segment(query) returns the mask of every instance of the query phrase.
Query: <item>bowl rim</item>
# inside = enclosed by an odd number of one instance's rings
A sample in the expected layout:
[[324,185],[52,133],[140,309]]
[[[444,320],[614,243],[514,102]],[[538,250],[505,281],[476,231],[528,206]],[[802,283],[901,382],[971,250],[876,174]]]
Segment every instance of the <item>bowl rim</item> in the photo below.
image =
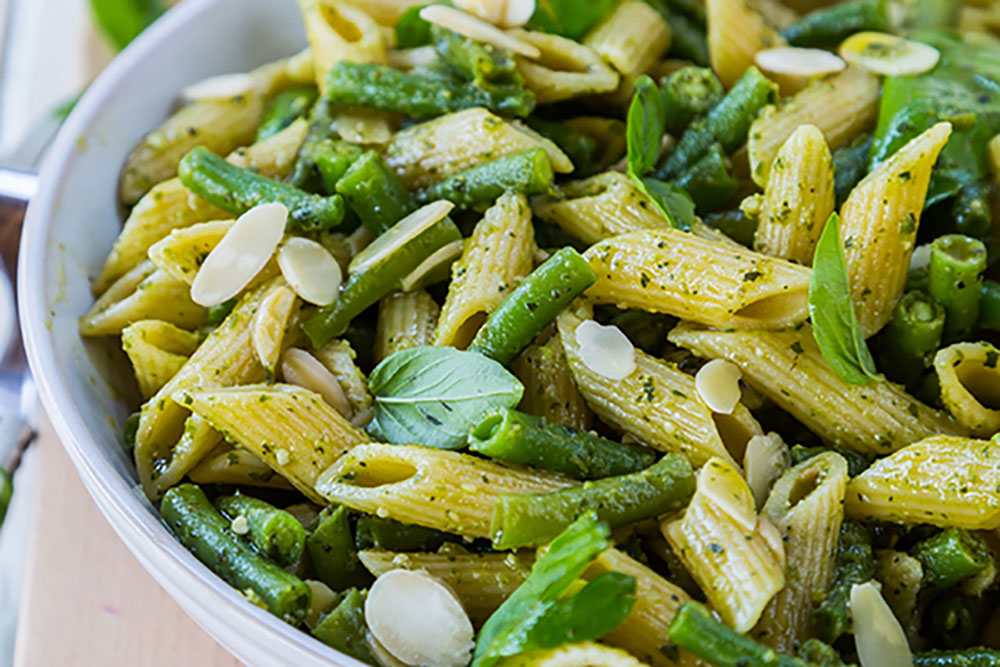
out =
[[[63,378],[64,370],[57,365],[49,325],[44,273],[48,239],[58,196],[69,172],[79,136],[83,136],[107,105],[114,103],[114,95],[122,78],[175,34],[210,10],[220,0],[187,0],[166,13],[119,54],[90,84],[52,143],[41,166],[38,189],[27,210],[22,230],[17,269],[18,318],[29,365],[49,419],[88,491],[111,526],[141,564],[199,625],[231,652],[235,650],[188,612],[188,605],[210,608],[214,616],[236,619],[241,626],[254,628],[259,634],[252,643],[260,647],[277,644],[288,665],[306,663],[363,667],[363,663],[334,649],[245,600],[242,595],[191,554],[141,502],[136,481],[122,478],[98,449],[97,440],[86,427]],[[143,541],[152,548],[152,557],[138,549]],[[212,595],[207,601],[198,591]]]

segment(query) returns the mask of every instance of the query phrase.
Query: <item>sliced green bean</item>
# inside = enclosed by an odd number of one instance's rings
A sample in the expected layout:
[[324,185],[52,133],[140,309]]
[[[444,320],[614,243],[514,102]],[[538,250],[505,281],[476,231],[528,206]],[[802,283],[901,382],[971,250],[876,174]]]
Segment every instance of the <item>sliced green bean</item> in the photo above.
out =
[[667,18],[671,31],[671,40],[669,54],[680,59],[691,61],[700,66],[710,66],[710,57],[705,30],[685,14],[671,11]]
[[314,104],[309,116],[310,126],[296,157],[296,160],[284,182],[301,189],[312,191],[318,190],[320,183],[320,175],[317,168],[316,155],[318,148],[323,142],[333,139],[335,134],[334,124],[335,114],[332,102],[325,97],[320,97]]
[[889,32],[888,3],[884,0],[851,0],[818,9],[804,16],[781,32],[788,43],[795,46],[820,48],[835,46],[852,34],[863,31]]
[[256,141],[259,142],[267,139],[275,135],[309,112],[318,96],[318,91],[314,85],[298,85],[287,89],[278,94],[270,101],[265,109],[257,134]]
[[945,311],[932,296],[920,291],[907,291],[898,304],[881,340],[881,350],[885,359],[887,372],[896,380],[910,387],[920,379],[933,354],[940,346],[945,326]]
[[534,337],[575,299],[597,280],[597,276],[587,261],[573,248],[562,248],[531,273],[489,316],[469,347],[503,364],[509,363]]
[[364,614],[364,608],[367,592],[350,589],[344,593],[340,603],[330,611],[321,617],[311,632],[317,639],[339,651],[371,665],[378,664],[367,643],[367,625]]
[[324,191],[328,194],[336,194],[336,185],[356,160],[361,157],[364,151],[360,146],[346,141],[329,139],[318,144],[313,153],[313,158],[324,182]]
[[1000,283],[990,280],[984,280],[981,296],[980,309],[977,321],[977,326],[981,329],[996,331],[1000,329]]
[[517,69],[514,59],[509,51],[484,44],[434,24],[431,28],[431,36],[437,53],[441,61],[462,77],[484,88],[493,85],[502,85],[523,86],[524,81]]
[[543,148],[534,148],[493,159],[456,174],[420,193],[419,201],[426,202],[442,199],[449,200],[461,209],[475,208],[480,205],[490,204],[505,192],[513,191],[531,195],[538,195],[550,191],[554,178],[552,166],[547,154]]
[[662,81],[661,89],[667,116],[666,125],[667,131],[675,135],[683,131],[694,118],[704,115],[721,100],[725,92],[724,87],[711,69],[706,67],[687,66],[672,73]]
[[865,471],[871,464],[871,459],[862,454],[844,449],[840,449],[821,446],[808,447],[801,445],[795,445],[790,449],[792,466],[819,455],[832,451],[843,457],[847,461],[849,477],[854,477]]
[[213,306],[206,307],[206,320],[209,325],[214,326],[220,325],[232,311],[239,300],[235,297]]
[[987,265],[987,255],[985,246],[981,241],[967,236],[953,234],[939,237],[931,243],[931,256],[928,273],[928,291],[944,308],[946,315],[943,339],[945,343],[963,339],[969,335],[978,318],[983,282],[983,274]]
[[308,609],[311,595],[308,586],[297,577],[253,551],[250,545],[230,531],[230,522],[217,511],[199,487],[192,484],[181,484],[170,489],[165,493],[161,505],[161,516],[182,544],[194,553],[209,568],[240,591],[251,590],[262,600],[273,614],[294,625],[302,623]]
[[377,237],[418,207],[416,203],[397,174],[390,169],[375,151],[368,151],[355,161],[350,166],[336,184],[336,190],[347,202],[360,219],[363,225]]
[[139,424],[142,412],[138,411],[129,415],[126,419],[123,426],[123,436],[124,444],[130,449],[134,447]]
[[0,466],[0,527],[2,527],[13,492],[13,482],[11,474],[4,468]]
[[372,581],[372,577],[358,559],[347,508],[340,506],[331,506],[324,509],[312,523],[305,544],[314,571],[318,579],[334,590],[339,591],[353,587],[367,587]]
[[336,227],[343,220],[345,209],[343,199],[338,195],[327,197],[306,193],[290,185],[273,180],[233,165],[202,147],[196,147],[186,154],[179,164],[178,175],[182,183],[199,197],[233,214],[240,215],[260,204],[274,202],[282,203],[288,208],[289,216],[287,226],[288,231],[322,231]]
[[668,453],[656,464],[639,472],[592,481],[550,493],[530,494],[506,494],[499,497],[494,508],[490,532],[494,548],[505,549],[541,544],[553,538],[586,512],[595,511],[599,519],[606,522],[613,528],[678,509],[686,504],[694,492],[695,483],[693,470],[686,457],[677,453]]
[[964,595],[957,591],[949,591],[932,602],[926,613],[924,627],[929,629],[929,633],[933,638],[933,645],[956,649],[973,645],[979,638],[983,628],[994,610],[996,599],[990,595]]
[[838,149],[833,153],[835,199],[838,207],[845,201],[852,190],[864,177],[868,173],[869,159],[873,138],[871,134],[863,134],[849,144]]
[[739,209],[708,214],[703,218],[705,224],[720,231],[736,242],[748,247],[752,247],[757,225],[756,219],[751,218]]
[[254,546],[264,555],[282,566],[289,566],[298,562],[304,550],[306,535],[304,527],[294,516],[262,500],[238,493],[217,498],[215,502],[217,508],[232,521],[242,515],[247,521],[247,535]]
[[358,549],[382,549],[395,552],[435,552],[443,543],[457,540],[455,536],[432,528],[403,523],[389,519],[385,519],[369,515],[364,515],[359,518],[356,533],[356,545]]
[[719,143],[727,154],[733,152],[744,143],[748,135],[750,126],[760,111],[767,105],[776,101],[778,94],[777,86],[763,75],[756,67],[751,66],[722,99],[711,110],[706,117],[708,130]]
[[977,237],[983,237],[989,234],[992,226],[992,216],[989,184],[983,180],[964,185],[959,191],[953,202],[952,209],[952,217],[955,231],[961,234]]
[[832,643],[851,628],[851,617],[849,605],[851,586],[869,581],[874,575],[874,558],[870,533],[859,523],[847,520],[842,525],[840,534],[836,568],[831,588],[812,613],[814,631],[818,638],[827,643]]
[[583,176],[594,173],[599,170],[599,156],[600,144],[597,139],[586,133],[572,128],[561,122],[549,121],[530,117],[526,122],[532,128],[556,144],[570,159],[574,166],[574,175]]
[[737,182],[730,172],[727,159],[718,142],[713,142],[707,151],[693,165],[671,182],[686,190],[694,201],[699,212],[710,212],[723,206],[736,195],[738,188]]
[[964,579],[977,573],[987,566],[992,556],[991,551],[981,537],[968,531],[954,528],[943,531],[926,540],[915,545],[910,554],[922,562],[924,575],[921,590],[929,594],[945,590]]

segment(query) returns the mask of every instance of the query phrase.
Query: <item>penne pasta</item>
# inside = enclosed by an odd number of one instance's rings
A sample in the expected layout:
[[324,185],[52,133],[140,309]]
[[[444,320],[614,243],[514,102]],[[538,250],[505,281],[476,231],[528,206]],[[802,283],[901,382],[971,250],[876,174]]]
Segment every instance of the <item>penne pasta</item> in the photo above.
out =
[[351,420],[352,424],[359,425],[367,424],[371,420],[373,400],[372,396],[368,389],[367,379],[355,363],[356,354],[350,343],[345,340],[334,340],[320,348],[313,351],[314,356],[325,366],[339,383],[353,412]]
[[997,367],[1000,352],[988,342],[973,343],[957,343],[937,351],[934,360],[934,368],[940,389],[942,403],[955,419],[975,437],[989,437],[1000,431],[1000,371]]
[[376,22],[360,4],[341,0],[297,0],[315,63],[316,83],[322,94],[326,91],[326,74],[332,66],[342,61],[386,64],[388,47]]
[[918,559],[903,552],[890,549],[884,549],[876,553],[874,578],[881,583],[883,596],[904,629],[909,640],[913,641],[918,637],[921,616],[918,612],[917,603],[923,577],[923,567]]
[[286,332],[294,320],[301,304],[294,292],[288,286],[284,285],[271,291],[261,302],[251,321],[251,342],[255,353],[265,372],[267,378],[273,378],[278,360],[284,348],[288,346]]
[[518,409],[530,414],[580,430],[587,430],[591,427],[592,416],[569,368],[559,337],[555,336],[543,345],[535,345],[526,350],[514,361],[512,369],[526,389]]
[[728,88],[732,87],[748,68],[754,65],[754,56],[758,51],[786,45],[786,40],[768,25],[764,18],[750,3],[743,0],[707,0],[706,7],[708,30],[708,48],[712,67],[723,84]]
[[141,320],[127,327],[122,331],[122,348],[130,360],[143,400],[154,394],[176,374],[195,350],[200,342],[200,337],[196,334],[181,329],[168,322],[157,320]]
[[636,79],[652,67],[669,49],[671,41],[670,26],[652,6],[638,0],[624,0],[584,37],[583,43],[611,65],[622,75],[617,94],[611,96],[614,104],[626,104],[631,97]]
[[431,296],[423,289],[410,292],[395,291],[380,301],[379,314],[374,351],[376,363],[399,351],[432,344],[440,308]]
[[221,442],[212,452],[205,456],[203,460],[188,473],[189,480],[199,484],[232,485],[271,488],[290,490],[294,488],[280,475],[276,473],[258,457],[247,450]]
[[526,87],[533,92],[539,104],[548,104],[584,95],[607,93],[615,90],[619,86],[620,77],[617,72],[607,65],[594,49],[564,37],[540,32],[519,30],[514,33],[521,40],[538,48],[541,54],[538,59],[516,58],[518,71],[524,79]]

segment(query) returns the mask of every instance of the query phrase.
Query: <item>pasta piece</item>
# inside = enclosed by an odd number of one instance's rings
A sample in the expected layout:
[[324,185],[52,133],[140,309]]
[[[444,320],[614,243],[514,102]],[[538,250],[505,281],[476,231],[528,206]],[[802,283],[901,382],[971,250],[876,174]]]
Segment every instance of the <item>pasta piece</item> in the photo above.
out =
[[787,45],[785,39],[768,25],[762,15],[749,3],[742,0],[707,0],[706,7],[708,30],[707,38],[711,65],[721,82],[728,88],[732,87],[748,68],[754,65],[754,57],[757,52],[767,49]]
[[454,533],[470,538],[489,537],[493,508],[498,496],[507,493],[543,493],[571,486],[577,482],[555,474],[502,464],[459,452],[409,445],[366,444],[355,447],[321,475],[316,484],[316,491],[328,501],[382,517]]
[[327,504],[315,489],[318,476],[354,446],[369,441],[364,432],[356,429],[318,395],[303,388],[280,384],[230,387],[214,389],[176,389],[172,396],[207,421],[230,441],[254,454],[312,501],[322,505]]
[[358,63],[369,63],[386,64],[388,46],[375,20],[360,6],[344,0],[297,0],[314,58],[317,85],[322,95],[326,90],[326,73],[336,64],[343,61]]
[[500,197],[477,225],[465,246],[462,256],[452,267],[452,279],[445,302],[441,309],[434,337],[434,345],[467,348],[486,318],[532,270],[535,246],[530,207],[524,195],[508,192]]
[[653,66],[669,49],[671,41],[670,26],[652,6],[638,0],[626,0],[621,3],[587,34],[582,43],[612,65],[623,76],[617,94],[613,96],[613,101],[620,104],[625,103],[631,98],[635,80]]
[[623,380],[613,380],[593,370],[583,362],[575,332],[583,320],[567,311],[558,318],[558,327],[567,362],[579,389],[589,406],[599,418],[614,427],[630,434],[646,445],[662,451],[677,451],[686,454],[694,466],[698,466],[715,457],[733,464],[742,457],[746,444],[752,436],[762,434],[760,427],[746,408],[739,403],[731,414],[713,413],[698,397],[693,377],[679,370],[675,365],[655,358],[640,351],[635,351],[635,370]]
[[533,148],[543,148],[549,156],[554,170],[559,173],[571,173],[574,168],[569,158],[552,142],[517,121],[504,120],[482,108],[472,108],[443,116],[405,129],[394,135],[383,156],[386,162],[402,179],[409,189],[425,188],[460,172],[489,160]]
[[168,322],[157,320],[143,320],[126,327],[122,332],[122,347],[131,362],[143,400],[154,394],[177,373],[197,347],[200,341],[199,335],[181,329]]
[[257,456],[247,450],[222,443],[210,453],[194,468],[188,473],[188,477],[196,484],[206,484],[244,486],[285,489],[294,489],[285,478],[275,472]]
[[197,426],[200,418],[188,420],[190,410],[173,399],[177,392],[192,388],[209,388],[258,382],[264,379],[264,370],[253,352],[250,335],[252,317],[262,301],[279,284],[269,284],[243,296],[227,319],[208,336],[177,374],[143,405],[134,450],[135,461],[139,479],[148,498],[157,501],[166,489],[178,483],[218,441],[207,436],[187,439],[183,448],[178,445],[180,438],[189,435],[185,422],[192,421]]
[[808,326],[781,332],[705,330],[682,324],[669,334],[670,341],[705,358],[725,358],[740,366],[745,381],[800,421],[828,444],[862,453],[883,455],[935,433],[961,433],[961,428],[945,415],[924,405],[890,382],[875,382],[862,386],[849,384],[837,375],[822,357]]
[[882,595],[899,621],[911,642],[915,641],[919,634],[921,617],[917,609],[917,598],[923,578],[923,567],[918,559],[900,551],[887,549],[876,552],[875,571],[875,579],[882,584]]
[[781,147],[770,172],[754,240],[754,249],[765,254],[790,260],[806,266],[811,266],[815,246],[835,206],[834,177],[832,155],[820,130],[813,125],[801,125]]
[[769,109],[756,119],[751,127],[747,145],[752,178],[761,188],[767,185],[772,163],[784,143],[801,124],[813,125],[822,131],[831,151],[848,143],[856,136],[875,124],[881,97],[879,79],[861,68],[850,68],[829,78],[815,81],[791,98],[777,110]]
[[843,512],[843,503],[849,477],[845,458],[830,451],[809,459],[790,469],[776,483],[761,513],[777,528],[783,542],[786,556],[785,585],[772,599],[752,633],[757,639],[781,652],[794,653],[799,645],[812,636],[811,615],[813,601],[821,598],[829,588],[833,574]]
[[664,229],[669,227],[668,221],[640,190],[627,175],[617,172],[607,172],[583,180],[569,183],[561,187],[562,198],[545,197],[537,198],[533,203],[534,212],[539,218],[557,225],[567,233],[589,245],[610,237],[632,231],[651,229]]
[[381,24],[384,26],[394,27],[399,20],[407,10],[413,7],[425,4],[425,0],[351,0],[356,4],[364,7],[367,12]]
[[748,0],[751,7],[762,16],[767,25],[782,31],[789,27],[799,19],[799,14],[785,3],[780,0]]
[[435,553],[395,553],[383,550],[364,550],[358,552],[358,556],[364,566],[376,577],[394,569],[422,570],[442,581],[454,592],[474,623],[481,624],[523,583],[530,571],[533,561],[531,554],[513,552],[503,553],[469,553],[462,551],[442,551]]
[[410,292],[396,291],[385,297],[380,302],[374,354],[377,363],[399,351],[432,344],[440,309],[434,299],[423,289]]
[[[195,196],[182,185],[179,179],[174,178],[156,186],[138,202],[132,210],[103,267],[92,285],[93,294],[99,295],[109,288],[115,281],[146,259],[147,253],[151,246],[174,230],[201,222],[232,217],[228,213]],[[275,136],[229,155],[228,160],[234,164],[256,168],[265,176],[279,178],[286,175],[294,161],[308,128],[308,122],[300,119]]]
[[153,244],[148,251],[149,259],[159,268],[177,280],[191,285],[205,258],[225,235],[236,221],[232,219],[198,223],[171,231],[169,235]]
[[997,366],[1000,353],[993,345],[985,342],[955,344],[937,351],[934,360],[934,366],[941,392],[941,399],[945,407],[963,427],[967,428],[972,435],[978,437],[989,437],[1000,430],[1000,370]]
[[905,524],[925,523],[941,527],[992,530],[1000,526],[1000,443],[995,440],[977,440],[951,436],[938,435],[921,440],[877,461],[849,484],[844,508],[848,516],[866,521],[886,521]]
[[388,114],[373,109],[356,109],[349,111],[343,111],[338,114],[334,122],[337,132],[343,140],[364,145],[386,145],[392,137],[393,127]]
[[939,123],[906,144],[869,174],[853,189],[841,208],[841,230],[853,301],[859,322],[866,337],[875,334],[888,323],[905,287],[911,255],[926,197],[931,172],[939,154],[951,134],[951,124]]
[[784,573],[785,557],[780,536],[770,523],[757,517],[750,489],[735,468],[720,459],[712,459],[699,471],[696,492],[681,518],[674,520],[666,519],[661,522],[661,531],[690,574],[701,587],[710,603],[726,624],[739,632],[746,632],[752,628],[769,602],[785,583]]
[[286,331],[297,314],[301,303],[291,288],[286,285],[281,285],[269,293],[262,301],[253,318],[251,325],[251,341],[255,353],[265,372],[267,378],[273,378],[278,360],[283,350],[287,346]]
[[593,642],[584,642],[580,643],[566,643],[552,649],[537,649],[512,656],[497,663],[498,667],[572,667],[589,666],[612,667],[644,667],[645,664],[623,651]]
[[987,146],[987,155],[991,173],[996,186],[1000,189],[1000,134],[996,134],[989,142]]
[[371,420],[373,399],[368,389],[367,380],[362,372],[355,363],[356,354],[350,343],[345,340],[335,340],[312,352],[314,356],[324,365],[337,380],[341,387],[354,414],[351,420],[352,424],[359,425],[367,424]]
[[526,388],[519,409],[529,414],[579,430],[588,430],[592,423],[592,416],[567,364],[566,357],[559,337],[554,337],[545,344],[532,346],[523,352],[513,363],[513,371]]
[[594,302],[669,314],[712,326],[754,329],[777,329],[797,325],[808,317],[807,301],[810,270],[782,260],[700,238],[695,235],[671,229],[627,233],[593,245],[584,255],[600,278],[584,295]]
[[517,38],[538,48],[542,56],[533,60],[521,57],[516,58],[517,67],[525,82],[525,86],[534,93],[538,104],[547,104],[585,95],[614,91],[618,86],[620,78],[617,72],[610,68],[594,50],[573,40],[556,35],[533,31],[518,30],[513,33]]
[[137,267],[114,284],[94,303],[89,312],[80,319],[80,333],[84,336],[116,335],[135,322],[152,319],[165,321],[184,329],[194,329],[205,322],[205,309],[191,300],[189,286],[147,262]]

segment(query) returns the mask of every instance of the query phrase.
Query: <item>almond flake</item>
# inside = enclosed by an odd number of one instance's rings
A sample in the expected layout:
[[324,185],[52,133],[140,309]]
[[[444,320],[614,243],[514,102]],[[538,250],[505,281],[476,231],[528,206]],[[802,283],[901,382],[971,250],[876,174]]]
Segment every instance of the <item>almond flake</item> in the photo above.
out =
[[793,47],[786,46],[763,50],[755,54],[755,63],[765,72],[809,78],[839,72],[847,68],[844,60],[833,53],[820,49]]
[[353,410],[338,380],[319,360],[307,351],[297,348],[289,348],[282,356],[281,370],[285,382],[301,387],[320,395],[326,402],[348,420],[352,416]]
[[857,651],[862,667],[913,667],[912,656],[904,630],[874,583],[853,584],[850,594],[850,607]]
[[754,498],[756,508],[759,509],[764,505],[773,484],[790,461],[789,451],[779,434],[771,432],[766,435],[755,435],[748,440],[743,462],[745,476]]
[[501,49],[507,50],[530,59],[540,58],[540,51],[535,47],[506,33],[495,26],[477,17],[457,9],[441,5],[429,5],[420,11],[420,17],[427,21],[465,36],[476,41],[488,44]]
[[440,248],[433,253],[412,272],[400,281],[400,288],[406,293],[433,283],[435,278],[439,276],[443,279],[446,279],[451,266],[462,254],[464,247],[464,240],[457,240]]
[[739,402],[741,395],[739,383],[741,372],[738,366],[725,359],[716,359],[710,361],[701,368],[696,375],[695,381],[696,389],[702,401],[714,412],[724,414],[731,414]]
[[416,238],[425,231],[448,215],[454,207],[453,203],[443,200],[439,200],[426,205],[397,222],[354,257],[348,268],[348,274],[361,273],[376,265]]
[[861,32],[853,35],[845,40],[840,46],[840,55],[849,63],[860,66],[874,73],[889,76],[913,75],[928,71],[935,67],[940,58],[940,52],[929,45],[880,32]]
[[630,340],[615,325],[604,326],[592,320],[584,320],[576,329],[575,334],[579,347],[579,354],[583,363],[592,371],[612,380],[621,380],[629,376],[636,369],[635,350]]
[[181,97],[188,102],[203,99],[225,99],[247,94],[255,89],[253,77],[246,73],[233,73],[220,75],[207,78],[186,87],[181,91]]
[[277,262],[285,279],[298,296],[308,303],[320,306],[327,306],[333,303],[337,298],[342,279],[342,271],[339,263],[323,246],[316,242],[302,237],[291,237],[282,244],[277,253]]
[[536,4],[535,0],[506,0],[502,17],[498,24],[505,28],[518,28],[523,26],[528,23],[536,8]]

